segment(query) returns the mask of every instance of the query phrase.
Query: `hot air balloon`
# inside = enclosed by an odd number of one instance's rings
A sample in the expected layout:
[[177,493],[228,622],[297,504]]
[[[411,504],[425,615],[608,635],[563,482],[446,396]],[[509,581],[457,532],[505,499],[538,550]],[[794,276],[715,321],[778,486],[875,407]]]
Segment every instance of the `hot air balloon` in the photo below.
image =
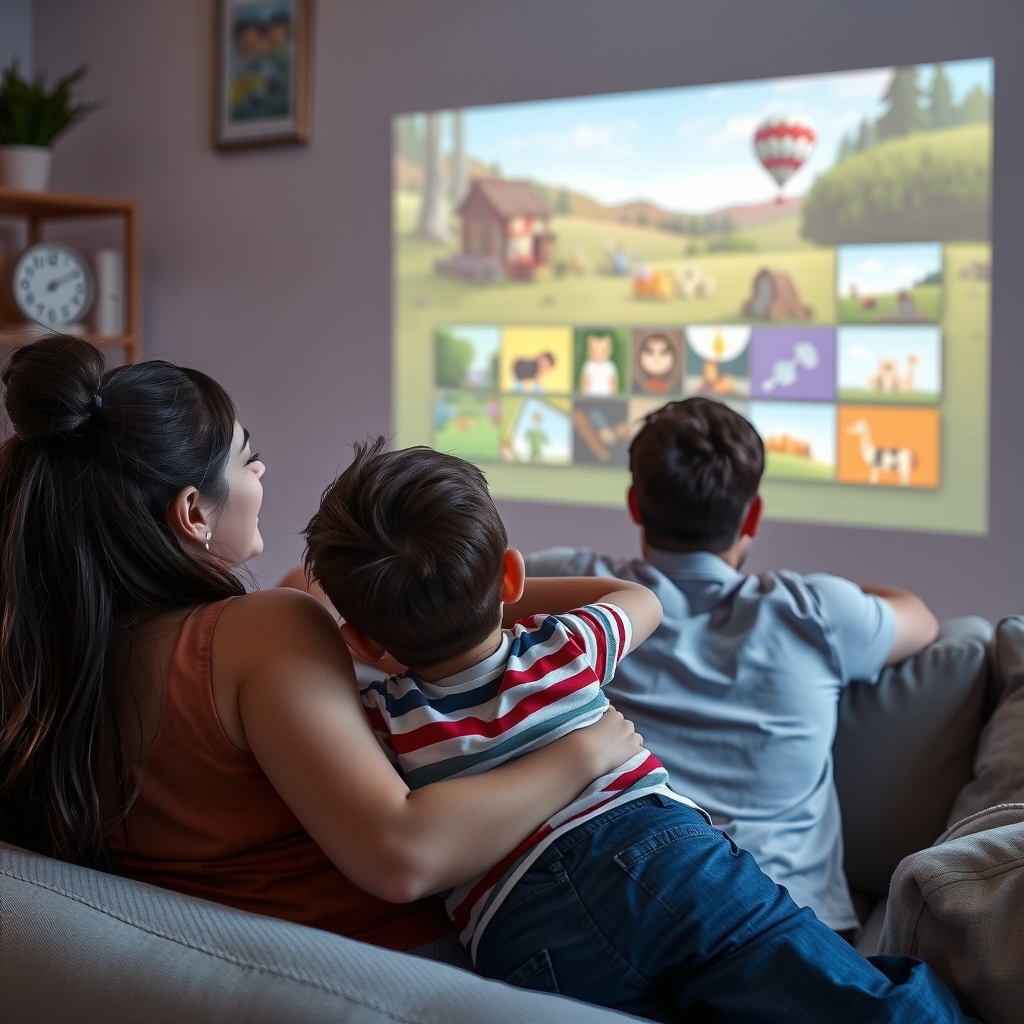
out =
[[757,157],[767,172],[775,179],[780,189],[778,201],[782,201],[781,190],[790,177],[798,171],[814,150],[817,136],[813,124],[804,117],[776,117],[767,119],[756,130],[753,141],[754,149]]

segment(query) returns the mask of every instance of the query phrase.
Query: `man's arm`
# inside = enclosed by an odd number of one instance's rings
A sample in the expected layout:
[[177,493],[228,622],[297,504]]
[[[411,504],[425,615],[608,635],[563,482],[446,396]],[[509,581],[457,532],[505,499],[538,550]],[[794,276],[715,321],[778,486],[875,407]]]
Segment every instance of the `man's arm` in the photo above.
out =
[[910,592],[899,588],[880,586],[864,586],[862,590],[883,600],[892,608],[895,615],[896,628],[893,643],[885,664],[893,665],[917,653],[936,639],[939,632],[939,622],[921,598]]
[[530,578],[526,580],[522,598],[514,604],[505,604],[503,614],[503,626],[507,628],[520,619],[541,613],[560,614],[587,604],[607,602],[621,609],[630,620],[633,649],[647,639],[660,623],[662,618],[661,604],[652,591],[642,585],[614,578],[586,577],[556,577],[552,578]]

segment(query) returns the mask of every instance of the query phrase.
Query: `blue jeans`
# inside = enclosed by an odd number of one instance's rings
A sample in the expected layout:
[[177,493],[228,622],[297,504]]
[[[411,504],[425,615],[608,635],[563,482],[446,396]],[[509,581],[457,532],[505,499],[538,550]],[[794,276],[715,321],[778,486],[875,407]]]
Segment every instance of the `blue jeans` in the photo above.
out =
[[481,936],[476,967],[484,975],[527,988],[559,993],[661,1021],[733,1021],[788,1024],[867,1024],[871,1022],[964,1022],[954,998],[925,964],[909,957],[875,957],[869,962],[761,872],[753,858],[687,806],[660,796],[648,796],[614,809],[570,831],[546,849],[511,892]]

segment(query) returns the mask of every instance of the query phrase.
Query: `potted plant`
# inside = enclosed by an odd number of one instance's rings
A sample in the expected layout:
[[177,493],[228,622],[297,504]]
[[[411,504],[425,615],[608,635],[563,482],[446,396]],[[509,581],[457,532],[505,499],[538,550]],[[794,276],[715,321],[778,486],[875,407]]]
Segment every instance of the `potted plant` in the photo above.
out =
[[49,179],[53,144],[60,135],[98,107],[100,103],[75,103],[72,96],[73,87],[86,74],[87,66],[83,65],[56,82],[51,90],[47,89],[43,75],[37,75],[33,83],[21,76],[15,62],[4,71],[0,85],[0,184],[26,189],[45,190]]

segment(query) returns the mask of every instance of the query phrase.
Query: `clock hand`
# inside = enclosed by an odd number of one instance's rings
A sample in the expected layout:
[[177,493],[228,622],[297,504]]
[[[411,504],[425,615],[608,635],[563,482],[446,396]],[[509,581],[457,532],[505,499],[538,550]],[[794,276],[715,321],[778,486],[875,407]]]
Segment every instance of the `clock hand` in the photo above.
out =
[[54,291],[63,284],[77,276],[79,272],[76,270],[66,274],[49,282],[47,286],[47,291],[51,292]]

